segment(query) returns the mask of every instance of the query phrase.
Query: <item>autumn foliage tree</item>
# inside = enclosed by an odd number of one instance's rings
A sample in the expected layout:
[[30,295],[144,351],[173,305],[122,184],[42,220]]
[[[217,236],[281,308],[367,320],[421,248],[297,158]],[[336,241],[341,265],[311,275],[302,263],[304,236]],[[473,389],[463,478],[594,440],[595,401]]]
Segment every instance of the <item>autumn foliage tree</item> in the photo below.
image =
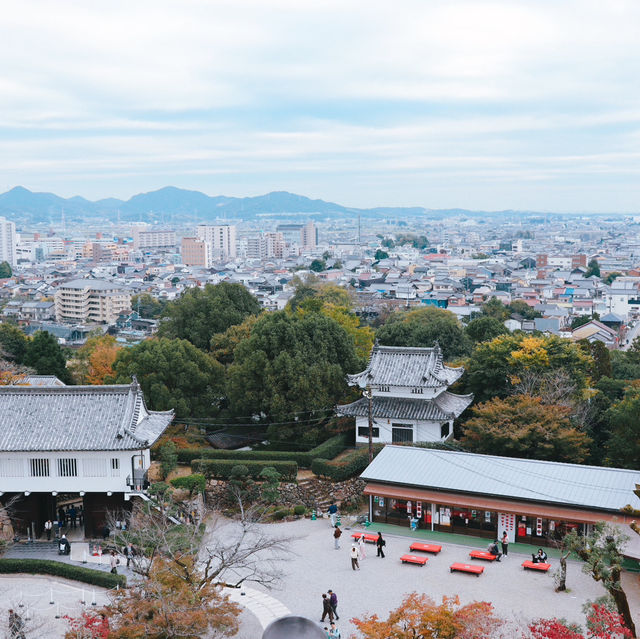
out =
[[484,602],[475,602],[461,606],[458,597],[444,597],[441,604],[437,604],[428,596],[414,592],[407,595],[400,606],[389,614],[388,619],[382,620],[376,614],[350,620],[358,630],[358,638],[365,639],[478,639],[490,637],[504,622],[494,614],[492,603]]
[[174,561],[162,558],[155,559],[148,578],[144,582],[111,593],[111,603],[101,611],[109,621],[109,639],[131,639],[143,637],[147,639],[194,639],[205,635],[212,638],[233,636],[238,630],[239,606],[229,601],[219,586],[199,578],[196,563],[192,556],[180,557],[180,567]]
[[577,463],[581,462],[587,457],[589,440],[588,436],[573,425],[569,419],[570,407],[544,404],[541,398],[524,394],[511,396],[505,399],[495,398],[474,407],[472,416],[464,425],[464,433],[463,442],[469,450],[480,453]]

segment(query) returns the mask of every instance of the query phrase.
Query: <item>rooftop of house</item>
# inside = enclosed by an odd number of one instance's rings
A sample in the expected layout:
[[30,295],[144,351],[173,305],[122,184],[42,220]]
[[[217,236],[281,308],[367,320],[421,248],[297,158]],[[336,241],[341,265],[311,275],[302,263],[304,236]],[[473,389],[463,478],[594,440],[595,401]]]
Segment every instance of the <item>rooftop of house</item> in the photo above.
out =
[[157,412],[147,410],[141,388],[135,379],[131,385],[90,386],[0,386],[0,452],[34,451],[89,451],[140,450],[153,444],[173,420],[173,411]]
[[353,375],[348,375],[348,383],[363,388],[372,385],[398,386],[409,387],[438,388],[450,385],[460,378],[464,371],[462,367],[453,368],[446,366],[443,362],[443,356],[440,346],[436,343],[434,347],[428,348],[381,346],[377,344],[373,347],[367,368],[360,373]]

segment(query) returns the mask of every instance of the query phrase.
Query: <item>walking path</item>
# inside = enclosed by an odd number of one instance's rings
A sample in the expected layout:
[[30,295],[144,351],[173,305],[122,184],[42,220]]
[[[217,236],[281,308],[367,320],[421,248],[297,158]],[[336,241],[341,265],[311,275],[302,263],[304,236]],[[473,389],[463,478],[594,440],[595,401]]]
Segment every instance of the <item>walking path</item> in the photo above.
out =
[[246,608],[255,615],[263,630],[275,619],[291,614],[290,610],[282,603],[270,595],[266,593],[253,588],[225,588],[224,593],[228,595],[230,600]]

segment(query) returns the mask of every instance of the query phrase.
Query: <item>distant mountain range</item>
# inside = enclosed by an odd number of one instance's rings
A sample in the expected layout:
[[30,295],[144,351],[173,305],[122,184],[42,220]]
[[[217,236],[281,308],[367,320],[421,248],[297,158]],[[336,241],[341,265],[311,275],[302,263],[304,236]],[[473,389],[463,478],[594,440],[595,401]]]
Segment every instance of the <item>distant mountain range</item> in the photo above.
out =
[[65,224],[106,218],[112,221],[138,221],[175,223],[179,221],[210,220],[218,218],[233,220],[251,219],[260,216],[284,214],[288,217],[296,217],[357,215],[409,217],[425,214],[428,210],[420,207],[381,207],[369,209],[356,209],[287,192],[274,192],[259,196],[242,198],[222,196],[209,196],[201,192],[181,189],[169,186],[150,192],[136,195],[125,201],[113,198],[91,201],[81,197],[63,198],[51,193],[36,193],[20,186],[0,195],[0,215],[19,223],[59,223],[64,212]]

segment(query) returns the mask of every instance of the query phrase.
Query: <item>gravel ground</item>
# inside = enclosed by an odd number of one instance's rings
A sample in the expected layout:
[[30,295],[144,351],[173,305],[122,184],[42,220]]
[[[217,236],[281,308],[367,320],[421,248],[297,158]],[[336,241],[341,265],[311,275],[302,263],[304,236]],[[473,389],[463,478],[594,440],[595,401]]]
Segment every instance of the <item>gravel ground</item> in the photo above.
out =
[[[478,600],[491,601],[499,616],[517,621],[525,621],[541,617],[560,617],[584,625],[583,604],[604,594],[604,588],[581,570],[581,563],[569,561],[567,582],[569,593],[555,593],[552,573],[558,566],[558,559],[551,560],[552,568],[549,574],[526,571],[520,566],[528,556],[513,554],[499,563],[472,561],[486,567],[481,577],[448,571],[452,562],[468,562],[468,553],[473,547],[448,544],[438,556],[427,555],[430,561],[423,567],[401,563],[399,557],[409,551],[411,538],[387,535],[386,559],[377,558],[375,545],[366,544],[367,558],[361,562],[361,571],[353,571],[350,566],[349,553],[352,530],[343,529],[342,548],[336,552],[333,547],[332,530],[327,520],[301,520],[265,526],[272,534],[295,537],[290,549],[296,554],[284,565],[286,577],[280,588],[271,590],[270,594],[290,609],[293,614],[305,616],[319,622],[321,614],[321,594],[331,587],[339,597],[339,627],[344,638],[356,630],[349,620],[370,612],[383,616],[400,603],[404,594],[413,591],[425,593],[438,602],[444,596],[458,595],[463,604]],[[639,575],[628,575],[631,610],[640,610]]]

